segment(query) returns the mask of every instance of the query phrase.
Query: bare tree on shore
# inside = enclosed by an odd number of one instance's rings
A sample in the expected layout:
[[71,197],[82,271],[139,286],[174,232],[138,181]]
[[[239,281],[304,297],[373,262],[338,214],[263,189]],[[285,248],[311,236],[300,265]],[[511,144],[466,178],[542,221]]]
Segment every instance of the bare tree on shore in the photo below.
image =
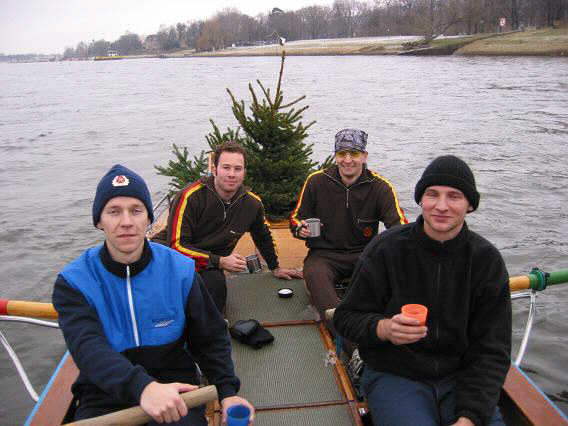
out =
[[88,44],[81,42],[75,48],[66,47],[64,57],[86,57],[101,50],[104,42],[126,54],[138,51],[151,51],[155,49],[164,52],[182,49],[208,50],[225,48],[234,45],[248,45],[279,42],[282,38],[288,40],[337,38],[363,36],[422,35],[428,41],[442,34],[451,35],[500,31],[500,18],[506,18],[506,29],[518,29],[525,26],[553,26],[562,21],[568,21],[568,0],[356,0],[335,0],[331,6],[312,5],[295,11],[276,7],[266,13],[251,17],[234,8],[223,9],[210,19],[178,23],[169,27],[160,28],[157,33],[141,42],[142,37],[132,33],[127,33],[115,42],[93,41]]

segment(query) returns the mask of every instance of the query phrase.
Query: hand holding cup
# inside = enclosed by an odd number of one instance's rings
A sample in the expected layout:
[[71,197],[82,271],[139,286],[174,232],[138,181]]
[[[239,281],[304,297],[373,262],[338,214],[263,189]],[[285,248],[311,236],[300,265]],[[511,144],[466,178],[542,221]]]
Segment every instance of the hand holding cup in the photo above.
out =
[[420,326],[424,326],[426,324],[426,320],[428,312],[428,308],[426,306],[418,304],[407,304],[402,306],[401,313],[405,316],[410,317],[416,319],[420,321]]

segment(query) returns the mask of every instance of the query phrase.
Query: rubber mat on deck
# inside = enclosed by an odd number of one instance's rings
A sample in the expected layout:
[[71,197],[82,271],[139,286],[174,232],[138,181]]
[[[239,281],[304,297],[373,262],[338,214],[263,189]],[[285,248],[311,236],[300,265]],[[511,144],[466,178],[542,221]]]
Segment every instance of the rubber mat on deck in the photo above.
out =
[[[252,274],[244,273],[230,275],[227,279],[227,288],[228,292],[226,314],[228,320],[232,323],[237,320],[253,318],[261,322],[269,322],[299,320],[315,320],[314,311],[308,307],[309,301],[305,289],[303,280],[296,279],[291,281],[277,279],[269,272]],[[293,288],[294,294],[291,298],[278,298],[277,290],[283,287]]]
[[277,406],[289,404],[296,404],[345,400],[339,389],[331,366],[326,366],[325,361],[326,353],[320,338],[318,326],[314,325],[302,325],[290,327],[271,327],[267,329],[275,336],[274,342],[260,349],[256,350],[233,339],[233,357],[235,361],[236,372],[242,383],[239,395],[245,397],[256,406]]
[[331,406],[271,411],[261,411],[256,413],[255,422],[255,426],[320,426],[324,425],[343,426],[348,426],[354,424],[349,412],[348,405],[338,405],[336,406]]

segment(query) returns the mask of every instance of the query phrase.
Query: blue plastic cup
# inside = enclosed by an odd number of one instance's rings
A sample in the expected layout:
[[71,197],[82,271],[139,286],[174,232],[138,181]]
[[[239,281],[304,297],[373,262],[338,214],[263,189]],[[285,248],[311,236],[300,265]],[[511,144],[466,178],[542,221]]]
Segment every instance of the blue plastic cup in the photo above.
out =
[[245,405],[239,404],[240,405],[235,405],[228,408],[227,413],[227,426],[247,426],[249,422],[250,415],[251,413],[249,408]]

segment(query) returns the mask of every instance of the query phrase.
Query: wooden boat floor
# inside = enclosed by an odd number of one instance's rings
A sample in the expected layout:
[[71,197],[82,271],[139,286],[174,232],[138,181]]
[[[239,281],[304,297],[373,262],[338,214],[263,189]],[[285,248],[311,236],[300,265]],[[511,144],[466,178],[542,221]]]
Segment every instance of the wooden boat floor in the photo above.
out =
[[[257,319],[274,335],[274,342],[259,349],[255,349],[232,339],[234,360],[237,376],[241,379],[242,385],[239,395],[246,397],[256,408],[258,414],[254,425],[319,425],[323,424],[344,425],[353,425],[351,405],[340,386],[334,367],[326,364],[327,351],[319,324],[315,322],[314,311],[308,306],[309,300],[305,292],[303,280],[284,281],[274,278],[269,271],[253,274],[244,273],[229,275],[228,280],[228,295],[226,317],[232,325],[236,320]],[[294,295],[290,298],[279,298],[276,291],[283,286],[294,289]]]

